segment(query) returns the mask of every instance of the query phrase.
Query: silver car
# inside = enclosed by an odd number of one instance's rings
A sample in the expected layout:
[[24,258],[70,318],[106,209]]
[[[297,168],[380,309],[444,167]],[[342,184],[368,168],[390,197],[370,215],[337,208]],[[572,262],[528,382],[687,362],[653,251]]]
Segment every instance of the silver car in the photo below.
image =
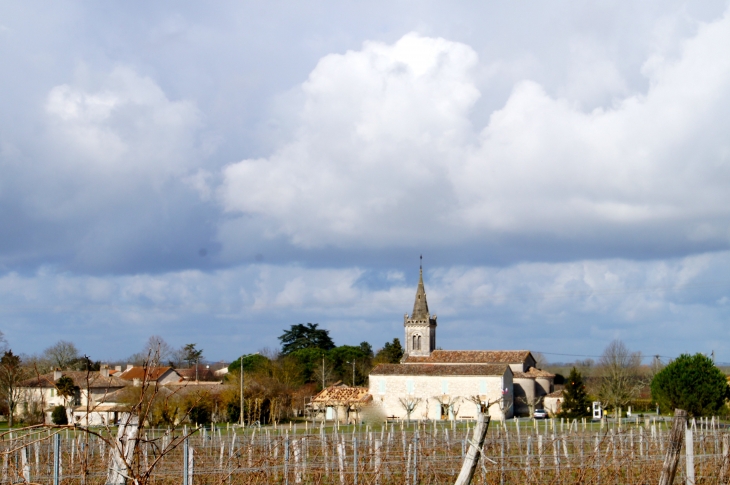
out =
[[548,416],[548,412],[544,409],[536,409],[533,414],[534,419],[546,419],[550,416]]

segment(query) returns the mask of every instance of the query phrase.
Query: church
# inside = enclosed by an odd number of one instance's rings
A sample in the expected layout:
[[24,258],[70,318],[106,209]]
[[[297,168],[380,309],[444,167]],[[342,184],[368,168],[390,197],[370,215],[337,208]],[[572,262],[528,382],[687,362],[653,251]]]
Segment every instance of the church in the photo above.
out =
[[466,351],[437,349],[436,342],[437,316],[429,312],[421,266],[419,280],[412,313],[404,315],[405,345],[404,357],[399,364],[379,364],[369,374],[369,391],[373,404],[379,407],[391,419],[437,420],[442,419],[473,419],[481,412],[488,412],[493,420],[529,415],[531,408],[539,407],[542,397],[553,392],[555,375],[536,368],[536,361],[529,350],[486,350]]

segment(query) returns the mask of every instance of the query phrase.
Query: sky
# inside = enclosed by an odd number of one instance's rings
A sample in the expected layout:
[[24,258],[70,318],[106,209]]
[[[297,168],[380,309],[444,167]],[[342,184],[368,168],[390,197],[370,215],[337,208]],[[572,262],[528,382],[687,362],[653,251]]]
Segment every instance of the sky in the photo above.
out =
[[97,360],[114,362],[141,350],[150,335],[159,335],[175,347],[194,342],[212,362],[280,345],[277,337],[292,324],[313,322],[328,330],[338,345],[369,341],[375,349],[403,334],[403,315],[412,311],[421,255],[430,311],[438,315],[437,345],[445,349],[530,349],[557,363],[598,356],[612,339],[621,339],[630,349],[667,360],[682,353],[715,352],[718,362],[730,362],[730,61],[730,4],[726,1],[575,2],[315,1],[273,2],[2,2],[0,11],[0,328],[13,351],[34,354],[63,339]]

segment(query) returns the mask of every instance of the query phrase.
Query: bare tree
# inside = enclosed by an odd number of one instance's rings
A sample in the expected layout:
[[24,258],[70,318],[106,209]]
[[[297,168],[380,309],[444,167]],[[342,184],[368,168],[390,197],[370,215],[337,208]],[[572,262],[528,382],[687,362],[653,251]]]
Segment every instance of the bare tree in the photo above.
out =
[[463,401],[463,397],[458,396],[439,395],[441,396],[434,396],[433,399],[439,403],[442,416],[445,409],[448,415],[455,417],[458,413],[460,407],[460,403]]
[[540,352],[531,352],[531,353],[534,358],[536,362],[535,367],[539,369],[543,369],[548,363],[546,357]]
[[423,400],[420,398],[410,396],[405,398],[398,398],[399,402],[405,411],[407,416],[407,421],[410,422],[411,416],[414,411]]
[[535,409],[542,403],[544,396],[535,396],[529,397],[525,396],[521,396],[516,398],[517,402],[524,404],[528,406],[530,418],[534,415]]
[[637,395],[643,383],[640,373],[641,357],[641,352],[631,352],[621,340],[613,340],[604,351],[599,361],[598,366],[599,387],[598,394],[600,400],[607,405],[613,407],[618,414],[618,408],[629,404]]
[[44,350],[44,357],[50,362],[52,366],[62,369],[66,369],[73,363],[79,359],[79,353],[75,345],[71,342],[63,340],[60,341]]

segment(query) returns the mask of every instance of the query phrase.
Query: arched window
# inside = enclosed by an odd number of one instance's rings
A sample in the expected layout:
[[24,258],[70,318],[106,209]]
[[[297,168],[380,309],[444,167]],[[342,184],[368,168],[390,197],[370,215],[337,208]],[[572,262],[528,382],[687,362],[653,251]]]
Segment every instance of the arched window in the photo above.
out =
[[413,350],[417,350],[417,336],[415,335],[413,335],[413,339],[412,348]]
[[417,345],[418,345],[417,349],[420,350],[421,350],[421,338],[420,334],[417,338]]

